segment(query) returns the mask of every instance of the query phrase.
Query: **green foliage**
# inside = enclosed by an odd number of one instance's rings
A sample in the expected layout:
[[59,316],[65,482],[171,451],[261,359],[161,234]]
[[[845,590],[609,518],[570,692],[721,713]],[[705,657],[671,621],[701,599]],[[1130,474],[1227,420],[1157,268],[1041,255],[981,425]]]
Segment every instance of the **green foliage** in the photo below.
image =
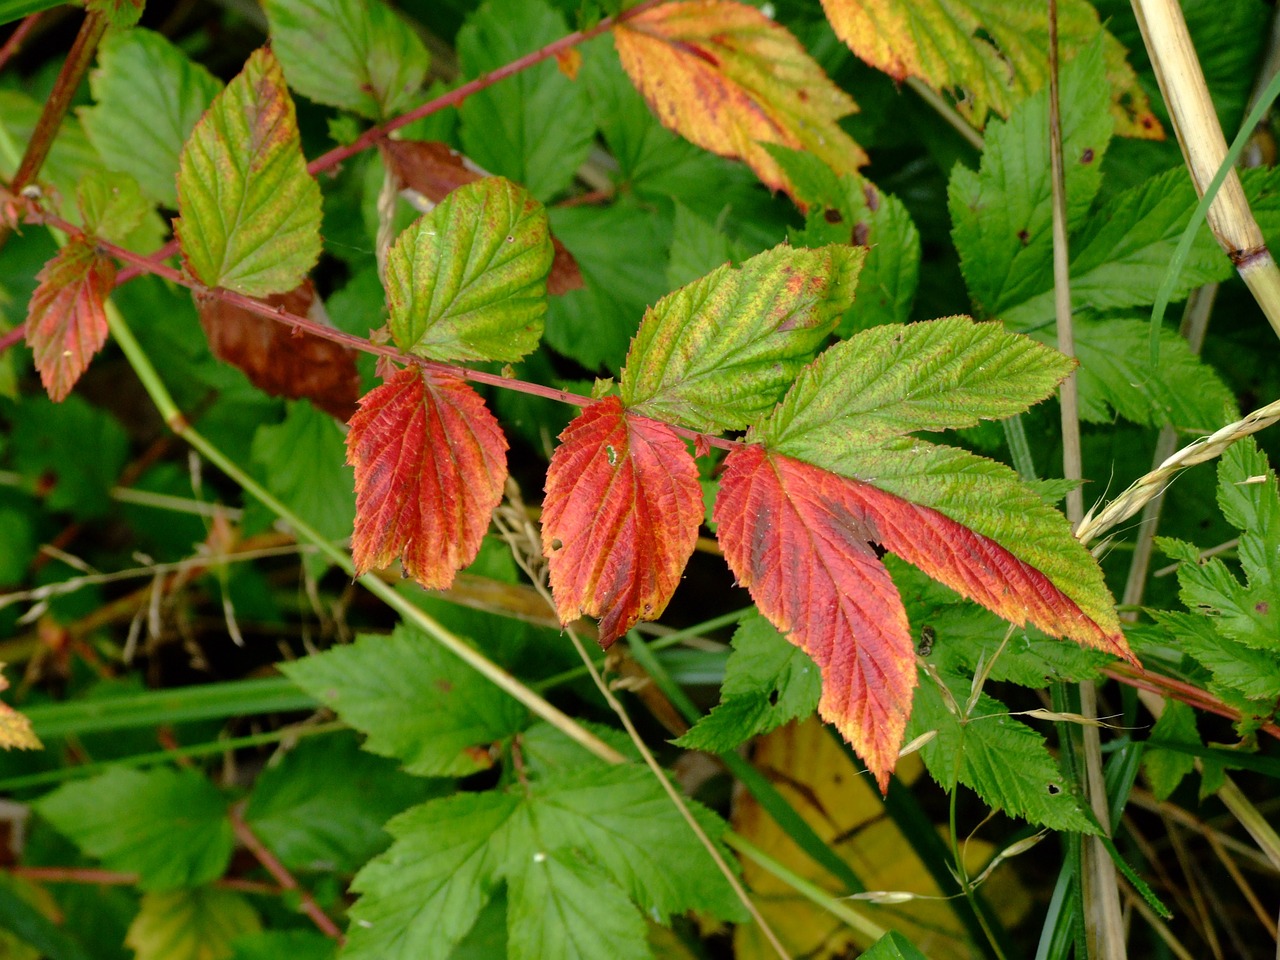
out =
[[128,930],[127,944],[134,950],[137,960],[201,960],[208,957],[227,956],[235,940],[243,936],[255,934],[261,926],[257,914],[243,896],[232,891],[206,887],[147,894],[143,899],[140,912]]

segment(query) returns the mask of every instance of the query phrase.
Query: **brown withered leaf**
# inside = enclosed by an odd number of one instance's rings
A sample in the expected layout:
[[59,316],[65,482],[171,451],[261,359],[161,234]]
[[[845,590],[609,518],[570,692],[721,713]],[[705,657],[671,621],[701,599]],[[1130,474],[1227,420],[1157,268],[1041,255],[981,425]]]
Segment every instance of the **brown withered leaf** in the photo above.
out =
[[[242,370],[254,385],[270,394],[295,399],[307,398],[318,408],[345,422],[356,412],[360,385],[353,350],[275,321],[212,296],[195,296],[200,319],[215,357]],[[267,304],[327,325],[331,325],[309,278],[293,291],[263,298]]]
[[[439,203],[454,189],[491,175],[464,155],[439,141],[382,140],[380,147],[385,164],[399,182],[402,189],[417,193],[434,204]],[[549,295],[560,295],[584,287],[584,281],[576,261],[571,252],[553,235],[554,260],[546,282]]]

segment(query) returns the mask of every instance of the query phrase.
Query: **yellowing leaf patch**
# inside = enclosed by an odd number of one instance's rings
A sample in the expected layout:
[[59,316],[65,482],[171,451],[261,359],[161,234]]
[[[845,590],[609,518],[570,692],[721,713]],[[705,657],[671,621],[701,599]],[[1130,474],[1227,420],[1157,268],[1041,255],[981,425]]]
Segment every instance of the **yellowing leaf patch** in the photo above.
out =
[[838,119],[857,110],[855,101],[832,83],[793,35],[752,6],[727,0],[695,0],[664,4],[630,19],[614,28],[614,39],[623,67],[663,124],[692,142],[719,155],[744,160],[770,188],[797,193],[781,168],[761,144],[774,143],[814,153],[838,172],[851,172],[867,162],[867,155],[837,124]]
[[39,283],[30,300],[26,326],[26,342],[33,352],[35,364],[48,395],[54,401],[64,400],[96,352],[104,345],[108,332],[104,303],[114,283],[116,269],[114,262],[97,254],[91,241],[73,240],[43,267],[37,278]]
[[[959,109],[979,127],[984,125],[989,110],[1006,117],[1016,102],[1047,84],[1048,21],[1046,4],[1005,0],[822,0],[828,18],[837,35],[864,61],[900,80],[915,76],[937,91],[960,91]],[[1058,5],[1061,54],[1066,61],[1104,32],[1104,54],[1112,95],[1112,108],[1119,135],[1147,139],[1163,139],[1163,131],[1120,43],[1102,29],[1095,9],[1085,0],[1060,0]]]

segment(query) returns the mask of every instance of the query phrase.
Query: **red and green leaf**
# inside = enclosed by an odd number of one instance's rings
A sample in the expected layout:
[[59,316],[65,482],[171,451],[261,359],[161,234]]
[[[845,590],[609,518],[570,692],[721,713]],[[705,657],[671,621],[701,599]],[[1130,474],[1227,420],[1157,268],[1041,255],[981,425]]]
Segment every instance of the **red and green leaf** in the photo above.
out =
[[507,473],[505,436],[479,395],[455,374],[409,366],[361,398],[359,411],[352,417],[347,439],[348,461],[355,469],[356,517],[352,544],[353,558],[360,573],[383,567],[400,558],[404,572],[429,589],[443,589],[451,585],[457,570],[473,561],[477,554],[491,514],[500,501]]
[[[995,0],[823,0],[823,6],[836,34],[864,61],[900,80],[916,76],[937,91],[961,90],[960,108],[979,128],[984,124],[989,110],[1006,117],[1016,102],[1047,84],[1048,15],[1046,5]],[[1163,132],[1137,76],[1126,60],[1126,50],[1100,25],[1097,13],[1087,0],[1063,0],[1058,4],[1059,32],[1063,58],[1067,61],[1102,33],[1117,130],[1124,136],[1162,140]]]
[[684,442],[669,426],[626,411],[617,397],[608,397],[590,406],[567,427],[551,460],[542,515],[543,550],[549,562],[551,584],[561,622],[570,623],[584,613],[601,618],[599,640],[606,647],[642,619],[655,620],[664,610],[693,551],[704,510],[696,466]]
[[181,217],[174,226],[188,270],[208,287],[223,287],[255,297],[291,290],[300,283],[320,255],[321,196],[317,183],[307,174],[295,113],[280,64],[268,47],[254,52],[239,75],[216,97],[184,146],[178,173],[178,206]]
[[835,245],[809,250],[780,246],[751,258],[735,268],[727,264],[665,297],[647,311],[633,341],[620,382],[621,397],[627,408],[701,431],[742,429],[764,415],[826,340],[851,302],[865,251],[846,246]]
[[714,516],[725,558],[740,583],[748,589],[763,614],[819,665],[823,682],[819,711],[854,747],[885,790],[896,760],[909,712],[916,675],[910,629],[898,591],[870,545],[877,537],[851,481],[797,460],[775,454],[758,445],[747,445],[731,453],[726,460]]
[[545,210],[524,188],[496,176],[464,185],[448,194],[432,212],[420,218],[397,238],[387,257],[386,284],[392,336],[401,350],[438,360],[517,360],[535,348],[541,336],[546,309],[546,278],[554,257]]
[[38,285],[30,300],[26,324],[26,342],[33,352],[35,364],[48,395],[54,401],[64,400],[86,368],[92,357],[104,345],[108,332],[104,303],[114,284],[116,269],[115,262],[96,253],[91,239],[77,239],[71,241],[43,267],[37,277]]
[[773,143],[813,152],[838,172],[852,172],[868,161],[865,152],[837,125],[840,118],[857,110],[854,100],[832,83],[792,34],[754,7],[729,0],[694,0],[663,4],[625,21],[614,29],[615,44],[624,69],[663,124],[699,146],[723,156],[745,160],[768,187],[793,192],[789,179],[761,144]]

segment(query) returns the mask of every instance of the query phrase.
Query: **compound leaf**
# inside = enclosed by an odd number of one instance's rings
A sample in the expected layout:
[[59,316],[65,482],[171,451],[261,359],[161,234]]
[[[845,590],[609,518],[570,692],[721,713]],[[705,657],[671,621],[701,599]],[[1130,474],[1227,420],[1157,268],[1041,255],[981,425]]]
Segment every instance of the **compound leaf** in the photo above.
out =
[[768,187],[795,193],[792,183],[762,144],[775,143],[812,152],[838,171],[851,172],[867,162],[866,154],[840,127],[836,121],[857,109],[853,99],[832,83],[793,35],[753,6],[728,0],[697,0],[662,4],[616,26],[612,34],[623,67],[664,125],[701,147],[719,155],[744,160]]
[[546,279],[554,257],[546,213],[527,191],[503,178],[487,178],[460,187],[402,233],[387,256],[386,284],[392,336],[401,350],[439,360],[518,360],[537,346],[546,312]]
[[26,343],[33,350],[35,364],[47,393],[56,403],[65,399],[96,353],[105,343],[108,332],[105,305],[116,275],[116,262],[97,253],[91,239],[73,239],[45,265],[37,276],[38,285],[30,299],[26,323]]
[[[1048,9],[1034,4],[1012,4],[997,0],[823,0],[824,9],[837,35],[861,58],[899,80],[917,76],[936,91],[959,89],[964,95],[958,107],[980,128],[990,110],[1007,117],[1016,102],[1047,85]],[[1123,136],[1162,139],[1162,129],[1120,43],[1102,28],[1095,10],[1087,0],[1064,0],[1057,6],[1062,62],[1068,65],[1101,35],[1101,50],[1111,91],[1101,110],[1109,110]]]
[[741,429],[769,410],[827,337],[850,304],[864,253],[858,249],[834,245],[813,250],[778,247],[751,258],[735,268],[727,264],[660,300],[648,310],[633,341],[619,385],[623,404],[640,414],[663,418],[699,431]]
[[628,412],[616,397],[607,397],[590,406],[566,428],[550,461],[542,516],[543,550],[549,562],[550,581],[561,621],[568,624],[585,613],[601,618],[599,640],[606,647],[638,622],[660,616],[674,592],[694,547],[704,510],[697,468],[684,442],[669,426]]
[[358,571],[384,567],[399,557],[405,572],[428,589],[444,589],[452,583],[457,570],[475,560],[492,511],[500,501],[507,473],[506,441],[498,424],[478,394],[454,373],[412,367],[402,370],[363,397],[347,437],[348,462],[355,466],[356,515],[352,549]]
[[363,636],[355,643],[284,665],[284,672],[303,689],[334,709],[347,723],[367,736],[366,750],[403,761],[406,771],[421,776],[463,776],[488,768],[493,763],[488,747],[522,727],[524,708],[456,656],[422,634],[401,625],[391,636]]
[[425,78],[429,62],[427,52],[414,30],[379,0],[269,0],[265,3],[273,49],[279,58],[291,86],[313,101],[349,110],[374,120],[384,119],[409,107]]
[[178,175],[178,208],[181,216],[174,226],[187,266],[195,277],[209,287],[223,287],[254,297],[295,289],[320,255],[321,196],[317,183],[307,174],[293,104],[278,60],[268,47],[257,50],[197,124],[183,150]]
[[137,873],[142,890],[156,891],[200,885],[220,877],[230,861],[234,840],[225,800],[208,780],[193,770],[160,768],[146,772],[114,767],[98,777],[65,785],[35,802],[38,812],[86,853],[101,860],[108,869]]
[[222,83],[158,33],[142,28],[109,31],[98,50],[98,65],[90,75],[90,88],[96,105],[78,110],[84,130],[109,169],[130,173],[149,196],[167,206],[176,208],[178,198],[175,180],[184,143],[202,115],[222,88]]

